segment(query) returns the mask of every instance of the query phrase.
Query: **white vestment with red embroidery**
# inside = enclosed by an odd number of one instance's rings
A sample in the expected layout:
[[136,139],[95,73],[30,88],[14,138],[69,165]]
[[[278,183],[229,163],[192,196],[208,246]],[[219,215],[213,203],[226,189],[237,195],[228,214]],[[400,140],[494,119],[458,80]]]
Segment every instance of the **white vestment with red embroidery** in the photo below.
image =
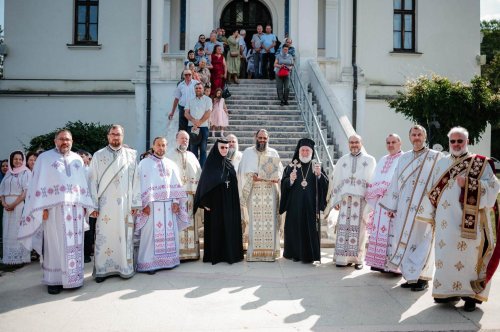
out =
[[[136,219],[136,232],[140,234],[139,248],[137,258],[137,271],[142,272],[174,267],[180,264],[179,253],[179,232],[189,226],[189,220],[186,207],[187,195],[182,185],[179,174],[179,170],[174,162],[166,158],[160,158],[152,155],[139,162],[139,176],[141,180],[141,197],[143,209],[149,205],[150,211],[149,216],[141,212]],[[177,214],[172,213],[172,203],[178,203],[180,208]]]
[[365,259],[367,265],[373,267],[386,271],[397,272],[397,269],[391,269],[386,266],[389,241],[391,234],[391,230],[392,218],[389,217],[387,211],[378,204],[380,200],[386,193],[398,162],[398,158],[402,155],[401,151],[392,155],[387,155],[381,158],[377,164],[372,181],[370,183],[365,195],[366,202],[372,207],[373,211],[370,215],[367,227],[369,236],[367,252]]
[[[18,236],[25,247],[29,250],[33,248],[42,255],[41,263],[44,274],[42,283],[49,285],[61,285],[65,288],[72,288],[82,286],[84,277],[83,268],[83,241],[85,217],[85,209],[89,210],[94,207],[90,194],[83,162],[78,154],[71,152],[65,155],[60,154],[57,150],[53,149],[42,153],[38,158],[33,171],[33,176],[28,189],[21,225]],[[48,219],[42,222],[43,210],[48,210]]]

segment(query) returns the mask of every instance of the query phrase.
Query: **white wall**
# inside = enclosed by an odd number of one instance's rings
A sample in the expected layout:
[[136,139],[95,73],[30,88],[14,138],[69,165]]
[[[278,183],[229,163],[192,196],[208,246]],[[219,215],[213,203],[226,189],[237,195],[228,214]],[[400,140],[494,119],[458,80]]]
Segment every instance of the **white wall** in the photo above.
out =
[[6,157],[12,150],[22,148],[23,144],[28,145],[31,138],[51,131],[59,127],[63,127],[68,121],[97,122],[104,124],[119,123],[123,125],[126,131],[125,142],[134,148],[138,133],[135,129],[135,106],[134,95],[128,96],[52,96],[48,97],[38,96],[21,96],[11,97],[5,96],[1,97],[0,118],[0,131],[2,135],[2,143],[0,147],[0,158]]
[[62,0],[41,1],[37,0],[8,0],[5,4],[5,42],[10,50],[5,62],[5,78],[10,79],[117,79],[131,79],[135,73],[139,62],[141,5],[141,1],[133,0],[112,0],[100,1],[99,12],[98,43],[102,45],[102,49],[69,49],[67,44],[73,44],[74,1]]
[[477,64],[475,56],[480,53],[480,25],[479,2],[467,0],[417,0],[416,23],[416,51],[423,54],[393,54],[393,0],[358,0],[358,37],[357,62],[364,72],[369,84],[402,84],[409,78],[414,78],[421,75],[435,73],[456,80],[470,81],[473,75],[480,73],[480,68]]

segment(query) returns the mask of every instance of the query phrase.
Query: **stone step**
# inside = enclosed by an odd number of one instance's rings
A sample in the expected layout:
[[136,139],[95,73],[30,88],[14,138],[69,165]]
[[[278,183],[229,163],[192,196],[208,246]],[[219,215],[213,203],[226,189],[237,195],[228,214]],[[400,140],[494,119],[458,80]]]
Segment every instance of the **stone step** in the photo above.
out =
[[276,118],[271,120],[261,119],[262,118],[255,119],[255,116],[252,116],[247,119],[236,119],[236,115],[230,117],[230,126],[240,126],[244,125],[249,126],[264,126],[273,125],[273,122],[279,120],[279,124],[287,126],[304,126],[302,119],[292,120],[284,120],[280,118]]
[[[305,133],[305,129],[304,125],[298,125],[290,126],[282,125],[279,123],[270,123],[264,127],[271,133],[289,132],[298,133],[296,132]],[[235,132],[250,132],[255,131],[260,128],[259,126],[246,124],[233,124],[230,120],[228,128],[225,130]]]
[[227,106],[230,111],[241,110],[248,110],[252,111],[256,110],[267,111],[280,111],[285,113],[287,112],[293,114],[300,114],[300,110],[295,106],[281,106],[279,105],[279,101],[277,101],[276,104],[266,105],[262,105],[244,104],[246,105],[240,104],[227,104]]
[[[281,137],[276,133],[270,133],[270,146],[278,150],[277,146],[289,148],[290,147],[296,148],[295,147],[300,138],[308,137],[306,133],[293,135],[293,137],[290,136],[286,137]],[[251,136],[249,135],[242,135],[238,132],[224,131],[225,135],[232,133],[236,135],[240,146],[249,146],[255,144],[255,140],[254,137],[255,131],[253,131]],[[217,137],[214,138],[210,136],[209,138],[209,142],[216,141]]]
[[[279,105],[280,101],[277,96],[277,95],[270,96],[269,98],[255,97],[248,95],[242,96],[244,95],[234,95],[236,96],[231,96],[229,99],[225,100],[226,104],[249,104],[266,105],[271,104],[271,105],[275,104]],[[289,100],[289,105],[297,105],[297,102],[294,100]]]
[[[258,90],[252,89],[243,89],[236,91],[235,89],[231,89],[230,91],[232,95],[232,96],[224,100],[228,100],[235,99],[232,97],[243,96],[250,96],[262,98],[269,97],[276,97],[277,93],[275,89],[262,89]],[[290,93],[289,96],[289,100],[294,99],[295,95],[294,93]]]
[[291,113],[285,114],[271,110],[250,110],[252,111],[247,110],[246,112],[243,110],[230,110],[229,117],[229,122],[233,119],[238,120],[263,120],[276,121],[281,123],[281,120],[297,120],[301,121],[303,117],[299,114],[295,113]]
[[272,121],[298,121],[303,122],[301,115],[295,115],[273,114],[258,114],[256,117],[256,114],[251,112],[243,112],[235,111],[228,116],[230,121],[234,120],[238,121],[245,120],[249,121],[254,120],[267,121],[265,122]]
[[255,117],[264,116],[301,116],[300,111],[298,110],[291,110],[269,109],[265,108],[247,109],[234,109],[228,107],[229,112],[229,119],[234,115],[250,115]]

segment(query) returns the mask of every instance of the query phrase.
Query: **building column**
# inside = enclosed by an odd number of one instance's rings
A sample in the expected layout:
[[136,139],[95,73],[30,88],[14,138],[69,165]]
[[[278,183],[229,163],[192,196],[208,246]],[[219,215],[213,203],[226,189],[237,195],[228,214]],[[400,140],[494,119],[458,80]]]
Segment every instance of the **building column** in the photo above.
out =
[[198,40],[198,36],[204,33],[208,40],[210,32],[215,28],[214,23],[214,0],[186,0],[186,42],[185,46],[186,52],[192,49]]
[[328,58],[339,58],[339,41],[340,33],[339,4],[339,0],[326,0],[325,5],[325,33],[326,31],[325,40],[325,56]]
[[164,0],[163,17],[163,44],[162,42],[163,47],[162,52],[165,53],[170,53],[171,46],[170,37],[170,33],[171,11],[171,0]]
[[353,20],[352,19],[353,7],[352,0],[340,0],[340,18],[339,22],[340,36],[338,44],[339,45],[338,52],[338,56],[340,60],[340,67],[343,76],[350,74],[352,79],[352,24]]
[[[163,31],[164,25],[163,18],[164,0],[151,0],[151,65],[158,70],[161,60],[161,56],[163,52]],[[141,39],[141,62],[140,66],[145,66],[147,58],[147,0],[142,0]]]
[[296,0],[290,0],[290,35],[294,41],[295,46],[299,53],[301,61],[317,57],[318,39],[318,26],[317,22],[318,12],[318,0],[310,0],[306,1]]

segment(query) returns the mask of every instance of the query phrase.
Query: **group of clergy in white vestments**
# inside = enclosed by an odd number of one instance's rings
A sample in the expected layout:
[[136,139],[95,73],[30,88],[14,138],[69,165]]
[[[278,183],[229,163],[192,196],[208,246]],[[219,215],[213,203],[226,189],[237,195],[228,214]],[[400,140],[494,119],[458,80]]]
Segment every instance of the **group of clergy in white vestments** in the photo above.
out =
[[168,146],[165,137],[154,138],[151,151],[138,162],[136,151],[123,145],[124,128],[113,124],[108,131],[108,145],[95,153],[89,165],[85,166],[79,155],[72,152],[72,134],[64,129],[56,132],[54,149],[44,152],[38,157],[32,173],[26,170],[23,153],[12,153],[9,170],[0,185],[0,196],[4,212],[4,223],[15,224],[4,238],[4,264],[26,263],[32,247],[40,254],[43,278],[50,294],[58,294],[63,288],[82,287],[84,278],[83,234],[88,227],[88,216],[96,218],[93,277],[98,284],[112,275],[130,279],[136,271],[154,274],[157,270],[175,268],[181,261],[201,259],[199,230],[203,229],[203,261],[215,264],[221,262],[234,263],[242,260],[272,262],[281,256],[280,232],[284,239],[283,258],[305,263],[320,262],[321,220],[335,215],[334,230],[335,238],[334,261],[338,268],[352,266],[359,271],[365,263],[373,270],[402,276],[407,281],[400,286],[415,292],[425,290],[433,278],[432,295],[437,303],[465,301],[464,310],[473,311],[477,304],[487,300],[491,278],[499,262],[497,197],[500,186],[490,159],[468,152],[468,131],[460,126],[449,131],[449,155],[426,147],[426,129],[416,124],[408,132],[412,148],[408,153],[401,150],[402,140],[397,134],[389,134],[386,139],[387,154],[378,162],[364,150],[360,135],[352,135],[348,140],[349,152],[338,160],[332,175],[328,176],[315,154],[315,142],[307,138],[299,140],[291,162],[283,168],[278,152],[269,146],[271,139],[266,129],[256,131],[254,145],[240,152],[236,135],[216,140],[202,169],[197,159],[189,150],[189,134],[181,130],[176,134],[175,148],[167,154]]

